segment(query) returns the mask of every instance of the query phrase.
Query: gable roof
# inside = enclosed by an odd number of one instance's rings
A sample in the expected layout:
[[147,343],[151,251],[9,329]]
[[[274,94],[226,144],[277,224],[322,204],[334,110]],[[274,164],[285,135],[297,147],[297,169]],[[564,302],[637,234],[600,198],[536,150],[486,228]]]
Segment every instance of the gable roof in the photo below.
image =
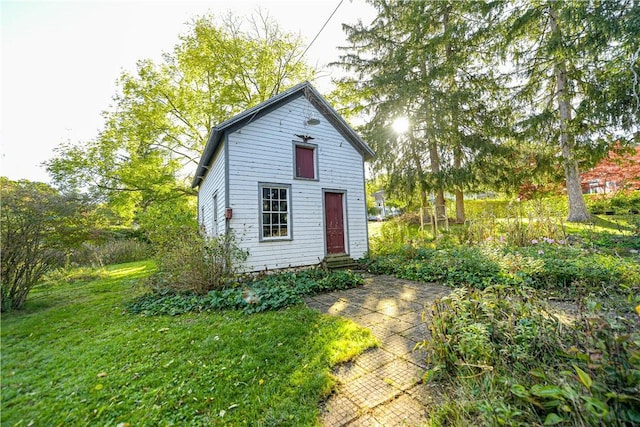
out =
[[197,168],[195,176],[192,182],[192,188],[199,186],[204,178],[207,170],[222,140],[224,134],[235,130],[287,103],[301,96],[305,96],[319,111],[341,134],[348,141],[364,156],[365,160],[375,157],[375,153],[319,93],[309,82],[305,81],[213,127]]

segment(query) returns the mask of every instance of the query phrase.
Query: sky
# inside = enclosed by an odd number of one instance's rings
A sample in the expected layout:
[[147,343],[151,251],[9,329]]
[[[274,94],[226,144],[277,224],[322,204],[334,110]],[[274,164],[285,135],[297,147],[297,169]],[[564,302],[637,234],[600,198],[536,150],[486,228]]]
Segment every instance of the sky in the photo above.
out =
[[[133,71],[137,60],[149,58],[159,62],[162,52],[170,52],[178,42],[178,35],[188,32],[186,23],[196,16],[211,12],[218,15],[230,12],[237,16],[249,16],[259,8],[275,19],[284,31],[301,35],[308,45],[337,6],[337,11],[307,52],[307,63],[321,68],[338,59],[340,52],[336,47],[347,45],[341,23],[371,22],[375,15],[373,8],[362,0],[239,0],[159,1],[155,0],[65,1],[0,1],[1,36],[0,79],[0,175],[14,180],[21,179],[48,182],[49,177],[42,163],[54,156],[54,148],[65,142],[87,141],[96,137],[102,125],[101,112],[110,108],[112,96],[116,93],[116,81],[123,70]],[[331,77],[339,76],[340,70],[327,68],[327,72],[313,84],[323,93],[331,89]]]

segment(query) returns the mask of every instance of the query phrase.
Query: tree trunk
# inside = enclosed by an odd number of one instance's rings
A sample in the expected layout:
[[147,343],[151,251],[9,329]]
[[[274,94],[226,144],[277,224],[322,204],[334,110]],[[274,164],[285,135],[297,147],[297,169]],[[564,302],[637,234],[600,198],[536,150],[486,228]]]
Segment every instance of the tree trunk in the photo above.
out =
[[409,138],[411,156],[414,162],[416,168],[418,172],[420,178],[419,184],[420,198],[421,208],[426,208],[428,201],[428,196],[425,179],[425,174],[422,165],[421,159],[416,147],[417,143],[412,133]]
[[[459,171],[462,164],[462,150],[461,133],[459,130],[459,122],[458,117],[459,111],[457,103],[451,107],[451,121],[453,130],[456,136],[453,149],[454,157],[454,162],[453,164],[454,170]],[[464,195],[461,186],[456,185],[455,192],[456,216],[456,222],[461,223],[465,223]],[[448,30],[451,5],[445,8],[443,19],[443,31],[445,34]],[[453,49],[451,43],[449,42],[445,44],[445,56],[449,62],[453,56]],[[449,85],[452,94],[456,89],[456,83],[455,78],[451,76]]]
[[[430,103],[430,94],[427,94],[425,105],[425,132],[428,145],[430,161],[431,173],[436,174],[440,173],[440,160],[436,140],[432,131],[433,121]],[[438,182],[437,185],[435,201],[435,223],[437,224],[439,220],[446,219],[446,214],[444,192],[441,183]],[[422,75],[425,79],[427,75],[426,58],[423,57],[421,63]],[[424,57],[424,50],[422,54]]]
[[[578,164],[573,152],[575,143],[574,136],[569,128],[571,117],[571,96],[567,89],[567,82],[568,74],[565,60],[561,59],[555,64],[554,69],[556,80],[556,86],[558,105],[560,120],[560,145],[563,161],[568,199],[569,209],[568,222],[583,222],[588,221],[590,217],[585,204],[581,186]],[[549,7],[550,25],[552,32],[559,33],[555,11]]]
[[464,203],[464,198],[463,191],[458,189],[455,191],[456,205],[456,222],[462,224],[464,223],[466,219]]
[[[456,222],[460,223],[464,223],[466,218],[465,215],[464,199],[464,195],[461,187],[457,187],[455,191],[456,213]],[[454,150],[454,169],[459,170],[461,167],[462,157],[462,153],[460,149],[460,144],[458,144]]]
[[[438,185],[438,188],[436,189],[435,202],[435,213],[436,221],[444,221],[446,218],[446,214],[444,192],[441,185]],[[430,161],[431,171],[434,174],[438,174],[440,171],[440,160],[437,145],[434,140],[430,138],[428,146],[429,146]]]

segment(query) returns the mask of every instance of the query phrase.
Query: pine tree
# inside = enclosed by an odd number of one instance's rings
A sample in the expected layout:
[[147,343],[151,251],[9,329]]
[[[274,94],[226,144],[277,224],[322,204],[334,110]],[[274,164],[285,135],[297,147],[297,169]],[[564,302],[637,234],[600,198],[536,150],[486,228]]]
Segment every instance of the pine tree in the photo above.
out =
[[633,103],[633,75],[638,73],[638,57],[634,53],[640,49],[640,5],[635,0],[569,1],[541,1],[524,0],[509,2],[503,10],[501,22],[496,26],[496,32],[502,35],[505,42],[501,54],[513,62],[512,87],[514,92],[513,103],[517,102],[524,113],[517,126],[521,139],[536,140],[541,144],[555,144],[564,172],[569,205],[568,221],[587,221],[589,217],[581,190],[579,167],[600,138],[612,143],[617,139],[614,135],[620,132],[630,132],[638,123],[638,103]]
[[[444,190],[456,192],[456,218],[464,222],[463,189],[472,187],[483,172],[475,170],[474,164],[479,158],[488,156],[496,148],[494,136],[500,133],[504,111],[499,111],[496,96],[500,87],[491,67],[486,65],[483,45],[491,35],[488,28],[494,18],[493,7],[480,2],[434,1],[416,1],[402,2],[378,0],[372,2],[378,11],[378,17],[368,26],[361,24],[344,26],[351,44],[348,54],[342,57],[342,65],[355,73],[352,79],[343,81],[343,85],[353,85],[371,119],[365,128],[366,136],[379,155],[375,170],[390,175],[390,186],[408,192],[418,189],[421,196],[421,205],[426,206],[429,192],[434,192],[437,218],[444,217]],[[404,135],[396,135],[390,131],[391,123],[399,116],[408,116],[411,126]]]

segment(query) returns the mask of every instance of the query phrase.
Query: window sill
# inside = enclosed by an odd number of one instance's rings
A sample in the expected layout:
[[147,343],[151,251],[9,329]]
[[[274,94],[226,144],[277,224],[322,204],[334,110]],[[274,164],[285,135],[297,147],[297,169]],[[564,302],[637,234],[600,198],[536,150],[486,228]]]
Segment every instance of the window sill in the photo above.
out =
[[270,238],[266,238],[260,237],[259,240],[260,243],[264,242],[265,243],[272,242],[291,241],[294,239],[291,237],[284,237]]

